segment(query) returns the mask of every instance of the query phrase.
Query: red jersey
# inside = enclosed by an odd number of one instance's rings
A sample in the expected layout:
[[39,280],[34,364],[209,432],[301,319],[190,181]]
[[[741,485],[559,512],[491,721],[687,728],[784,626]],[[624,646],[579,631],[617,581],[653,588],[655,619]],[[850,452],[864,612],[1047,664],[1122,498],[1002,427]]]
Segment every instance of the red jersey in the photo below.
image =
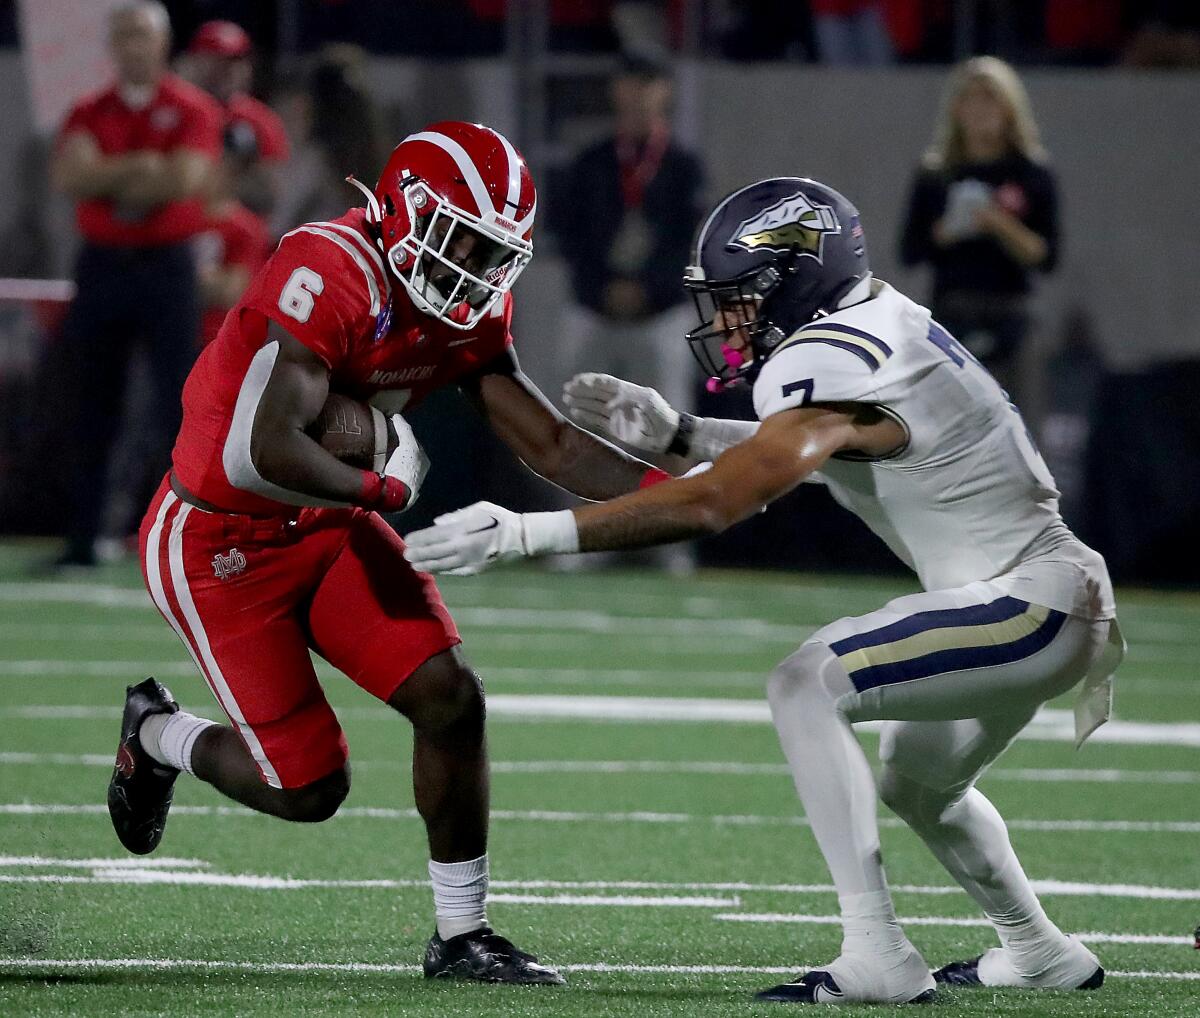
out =
[[262,515],[293,514],[293,506],[232,486],[225,465],[233,457],[248,457],[250,427],[277,353],[277,344],[267,342],[268,321],[273,321],[315,353],[329,367],[331,390],[373,403],[389,414],[414,407],[430,392],[460,380],[503,353],[511,344],[512,295],[508,294],[470,331],[456,329],[417,310],[401,286],[393,286],[378,247],[365,231],[365,210],[353,209],[336,221],[305,224],[287,234],[223,322],[215,340],[202,351],[186,382],[183,395],[184,420],[173,452],[173,467],[181,483],[197,497],[229,512]]
[[[260,269],[270,254],[270,238],[265,224],[261,218],[236,201],[231,201],[217,216],[210,216],[206,230],[196,238],[197,267],[202,271],[209,266],[231,267],[238,266],[246,269],[251,278]],[[227,311],[225,308],[206,308],[203,314],[201,328],[201,345],[205,345],[215,338]]]
[[265,161],[286,161],[290,154],[290,147],[282,119],[270,106],[246,94],[238,94],[231,97],[225,106],[226,124],[242,121],[250,125],[256,140],[259,158]]
[[[223,113],[220,106],[207,94],[172,74],[163,74],[150,101],[139,110],[128,106],[115,85],[78,103],[68,115],[61,133],[63,137],[78,130],[90,133],[104,155],[117,155],[145,149],[168,154],[186,148],[217,158],[221,152]],[[176,200],[131,217],[125,216],[107,197],[80,200],[75,208],[78,227],[84,238],[91,243],[116,246],[151,246],[181,242],[205,227],[205,213],[200,199]]]

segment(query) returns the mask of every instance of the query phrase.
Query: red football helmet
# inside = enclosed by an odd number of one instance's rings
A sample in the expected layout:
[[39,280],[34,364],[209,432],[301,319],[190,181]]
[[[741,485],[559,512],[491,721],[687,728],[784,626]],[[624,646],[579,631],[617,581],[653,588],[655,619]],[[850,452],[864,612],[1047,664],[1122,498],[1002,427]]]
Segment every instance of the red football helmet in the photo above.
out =
[[464,331],[476,325],[511,287],[532,256],[532,231],[536,206],[536,191],[526,163],[510,142],[487,126],[462,122],[439,122],[406,138],[393,150],[373,193],[358,181],[349,179],[368,196],[368,219],[380,225],[380,245],[388,263],[419,310]]

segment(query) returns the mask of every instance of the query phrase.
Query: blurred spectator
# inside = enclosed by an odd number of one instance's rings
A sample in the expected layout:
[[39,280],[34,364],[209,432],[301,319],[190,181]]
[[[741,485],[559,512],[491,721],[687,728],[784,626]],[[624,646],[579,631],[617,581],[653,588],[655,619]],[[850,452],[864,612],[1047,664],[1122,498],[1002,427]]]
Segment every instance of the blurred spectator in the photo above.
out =
[[207,228],[196,239],[198,276],[202,308],[201,345],[205,345],[215,337],[229,308],[237,302],[249,281],[266,260],[270,252],[270,238],[264,222],[236,198],[236,185],[247,163],[253,163],[257,158],[253,137],[231,125],[226,128],[224,154],[211,176],[206,202]]
[[233,22],[216,20],[203,23],[194,35],[188,48],[186,61],[192,80],[216,99],[224,107],[226,118],[225,128],[252,136],[257,155],[253,160],[244,160],[234,184],[237,198],[245,206],[261,216],[268,216],[274,207],[280,188],[279,169],[289,156],[289,143],[281,118],[267,105],[249,94],[253,76],[252,43],[245,30]]
[[171,29],[166,9],[154,0],[137,0],[120,6],[111,14],[109,43],[118,78],[112,86],[79,102],[68,114],[51,163],[55,185],[76,200],[76,220],[84,241],[75,272],[77,293],[61,333],[64,357],[72,365],[64,384],[72,444],[67,465],[74,495],[67,546],[59,564],[92,566],[102,509],[105,474],[112,442],[119,423],[128,366],[135,341],[144,341],[153,381],[156,411],[152,420],[161,431],[163,465],[164,469],[168,442],[179,426],[181,388],[195,354],[199,313],[191,238],[205,226],[201,193],[221,146],[221,109],[208,95],[166,71]]
[[[618,38],[611,21],[613,0],[544,0],[546,43],[551,51],[610,51],[616,48]],[[520,15],[511,0],[468,0],[467,5],[480,22],[499,24]],[[536,11],[536,5],[529,5],[531,13]]]
[[893,48],[884,17],[882,0],[810,0],[818,57],[821,63],[837,65],[881,65],[890,63],[893,58]]
[[344,213],[348,193],[345,177],[351,174],[373,183],[382,167],[384,151],[377,108],[366,83],[366,54],[360,48],[347,44],[334,44],[323,49],[309,75],[299,84],[288,89],[282,104],[295,142],[295,152],[286,169],[287,185],[273,218],[274,233],[280,234],[303,222],[335,218]]
[[577,155],[568,171],[567,190],[555,231],[570,271],[575,304],[568,312],[561,338],[564,378],[578,371],[603,371],[656,388],[676,409],[687,410],[694,406],[697,373],[682,335],[695,324],[692,306],[684,303],[682,273],[689,259],[691,238],[700,216],[702,169],[698,157],[672,141],[670,123],[673,83],[666,67],[646,58],[628,57],[610,85],[616,130]]
[[1018,358],[1030,326],[1029,298],[1032,270],[1052,271],[1059,255],[1056,181],[1048,166],[1025,89],[1011,66],[993,57],[975,57],[963,63],[952,73],[946,91],[933,145],[926,154],[911,193],[900,245],[904,264],[930,263],[933,270],[931,305],[935,317],[993,372],[1004,387],[1013,392],[1017,379]]
[[1091,0],[1087,4],[1077,0],[1046,0],[1044,14],[1044,36],[1049,52],[1059,61],[1077,64],[1109,64],[1120,47],[1122,35],[1122,0]]
[[765,60],[782,59],[803,60],[812,59],[816,47],[812,35],[812,16],[807,4],[797,3],[793,0],[739,0],[729,13],[729,22],[721,33],[720,46],[722,55],[733,60]]
[[1193,0],[1146,0],[1138,5],[1138,27],[1129,41],[1122,56],[1122,62],[1129,66],[1149,68],[1200,68],[1200,5]]

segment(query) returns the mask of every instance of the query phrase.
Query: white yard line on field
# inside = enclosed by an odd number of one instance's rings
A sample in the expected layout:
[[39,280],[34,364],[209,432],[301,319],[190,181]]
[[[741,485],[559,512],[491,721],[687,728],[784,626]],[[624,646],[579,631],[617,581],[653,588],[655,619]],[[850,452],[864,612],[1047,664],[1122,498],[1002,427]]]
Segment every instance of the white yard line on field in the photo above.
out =
[[[493,809],[490,814],[491,820],[520,822],[587,823],[711,824],[717,826],[760,827],[807,827],[807,821],[804,817],[753,815],[711,815],[656,811],[610,812]],[[1200,834],[1200,821],[1029,819],[1007,819],[1007,826],[1012,830],[1045,832],[1144,833]],[[107,806],[100,804],[22,803],[0,803],[0,815],[98,815],[107,813]],[[420,820],[415,808],[371,807],[347,807],[338,811],[334,819]],[[206,816],[241,817],[262,815],[243,807],[231,806],[179,806],[172,807],[171,816]],[[899,818],[883,816],[878,821],[880,828],[907,828]]]
[[[838,608],[832,607],[838,592],[831,589],[828,595],[831,607],[830,618],[798,619],[788,623],[769,622],[757,617],[727,617],[722,613],[721,598],[678,598],[671,594],[612,592],[623,609],[657,609],[667,614],[650,615],[641,610],[635,615],[616,615],[593,609],[562,609],[562,590],[544,585],[523,586],[518,582],[504,589],[505,606],[461,604],[452,598],[451,609],[462,628],[543,630],[549,628],[624,635],[747,637],[759,640],[801,640],[816,627],[834,620]],[[107,607],[155,609],[150,598],[142,589],[89,584],[0,582],[0,602],[33,603],[73,603]],[[1196,630],[1190,623],[1166,621],[1135,621],[1139,612],[1131,611],[1127,628],[1134,642],[1196,644]],[[719,584],[717,589],[732,592],[737,584]],[[693,617],[681,617],[680,611],[696,613]]]
[[[786,764],[724,761],[669,761],[647,760],[604,761],[588,760],[551,760],[517,761],[491,760],[490,767],[493,774],[656,774],[787,777],[790,773]],[[1148,770],[996,768],[987,772],[983,780],[1044,783],[1159,784],[1200,784],[1200,771],[1152,771]],[[49,765],[108,767],[113,765],[113,754],[83,754],[12,752],[0,751],[0,766]],[[408,769],[411,762],[398,757],[394,760],[353,760],[355,770],[388,769]]]
[[[322,972],[356,974],[416,974],[421,970],[419,965],[351,962],[259,962],[196,959],[130,958],[80,959],[0,958],[0,970],[33,972],[125,970],[174,971],[230,971],[254,974]],[[560,971],[569,973],[650,975],[789,975],[810,968],[810,964],[798,962],[790,966],[681,965],[643,965],[596,963],[555,964]],[[1200,971],[1132,971],[1106,971],[1106,977],[1116,978],[1189,981],[1200,980]]]
[[[727,641],[732,637],[799,642],[820,622],[808,622],[785,625],[748,617],[688,618],[677,615],[620,615],[584,609],[498,607],[458,605],[451,610],[461,628],[560,630],[626,635],[679,636],[715,636]],[[133,607],[156,610],[148,594],[137,589],[75,584],[46,583],[25,585],[0,583],[0,601],[76,603],[125,608]]]
[[125,857],[83,858],[32,856],[0,855],[0,868],[35,868],[100,869],[201,869],[209,867],[210,863],[204,860],[164,856],[151,858],[142,857],[134,858]]
[[[494,891],[626,891],[730,893],[811,894],[836,894],[832,884],[792,884],[780,883],[620,881],[591,880],[587,881],[494,879],[489,884]],[[92,869],[94,875],[121,870],[145,871],[130,878],[134,882],[149,880],[168,883],[177,875],[181,882],[202,883],[206,877],[225,882],[231,875],[212,873],[208,861],[166,857],[159,859],[102,858],[90,859],[38,856],[0,856],[0,869],[30,870],[59,869]],[[1031,881],[1036,894],[1055,896],[1135,898],[1141,900],[1200,900],[1200,889],[1127,884],[1103,884],[1039,879]],[[429,880],[409,878],[342,879],[300,878],[242,874],[235,877],[248,882],[246,886],[296,889],[309,888],[383,889],[428,888]],[[893,892],[922,896],[959,896],[964,892],[956,885],[898,885],[892,885]],[[155,875],[154,870],[174,871]],[[205,870],[201,873],[177,872]]]
[[[596,721],[647,722],[675,722],[770,723],[769,709],[766,701],[742,699],[564,695],[542,694],[496,694],[488,697],[489,716],[512,721],[555,720],[566,719]],[[1147,722],[1112,720],[1091,736],[1092,743],[1200,746],[1200,722]],[[25,705],[0,708],[0,717],[53,720],[121,717],[120,706],[96,707],[77,705]],[[1071,710],[1043,708],[1017,738],[1037,741],[1074,742],[1074,722]],[[392,712],[380,707],[342,709],[341,717],[370,720],[395,720]],[[880,722],[868,722],[855,726],[862,730],[878,730]]]
[[[780,913],[746,913],[736,912],[713,915],[713,920],[752,923],[821,925],[842,926],[841,915],[784,914]],[[1132,934],[1101,932],[1080,932],[1073,935],[1086,942],[1130,944],[1183,945],[1192,946],[1194,938],[1176,935]],[[991,922],[983,918],[924,916],[910,916],[897,919],[903,926],[956,927],[972,927],[991,928]]]

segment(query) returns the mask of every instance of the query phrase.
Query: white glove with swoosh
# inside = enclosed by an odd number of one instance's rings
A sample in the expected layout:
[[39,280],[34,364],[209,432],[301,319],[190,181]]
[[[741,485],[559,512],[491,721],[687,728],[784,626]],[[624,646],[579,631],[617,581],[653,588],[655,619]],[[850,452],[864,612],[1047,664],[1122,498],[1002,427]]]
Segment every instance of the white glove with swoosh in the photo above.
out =
[[381,472],[384,477],[395,477],[407,487],[410,495],[403,508],[408,509],[416,502],[421,486],[430,466],[430,460],[420,445],[409,423],[399,413],[391,416],[390,423],[398,439],[398,445],[387,459]]
[[533,555],[578,551],[578,536],[574,515],[568,511],[519,514],[485,500],[436,518],[432,527],[413,532],[406,536],[405,558],[416,570],[454,575],[475,575],[495,562]]
[[566,383],[563,392],[563,400],[572,419],[595,432],[613,437],[635,448],[654,453],[666,452],[679,428],[681,415],[655,390],[602,373],[580,373]]

